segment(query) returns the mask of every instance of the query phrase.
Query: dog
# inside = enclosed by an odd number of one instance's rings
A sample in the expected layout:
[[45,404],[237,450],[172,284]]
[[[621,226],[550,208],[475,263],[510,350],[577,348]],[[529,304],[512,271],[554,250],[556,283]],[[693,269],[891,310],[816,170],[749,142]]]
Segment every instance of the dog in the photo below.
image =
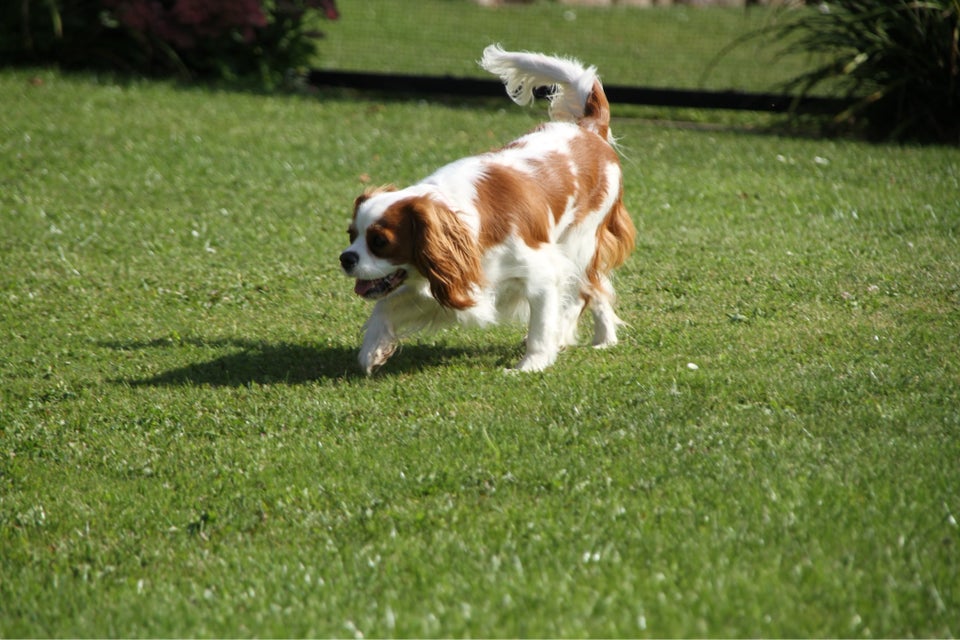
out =
[[563,347],[576,344],[578,319],[588,307],[594,320],[593,346],[600,348],[616,345],[619,319],[613,309],[614,293],[609,274],[624,262],[634,247],[635,227],[623,203],[622,173],[610,127],[610,108],[595,67],[586,67],[576,60],[525,52],[507,52],[497,44],[486,47],[479,65],[501,78],[511,99],[522,106],[532,103],[538,90],[549,86],[550,120],[500,149],[451,162],[417,184],[401,189],[389,186],[368,189],[356,199],[349,233],[350,246],[338,256],[342,272],[355,279],[355,294],[377,302],[367,323],[359,357],[360,367],[369,375],[386,362],[403,339],[414,332],[439,329],[450,325],[485,326],[514,319],[528,322],[525,354],[515,368],[525,372],[541,371],[552,365]]

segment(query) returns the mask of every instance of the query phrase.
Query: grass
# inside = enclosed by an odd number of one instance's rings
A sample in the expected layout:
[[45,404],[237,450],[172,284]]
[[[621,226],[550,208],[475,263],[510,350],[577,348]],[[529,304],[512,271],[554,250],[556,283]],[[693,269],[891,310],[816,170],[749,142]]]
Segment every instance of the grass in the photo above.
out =
[[736,37],[771,24],[776,12],[758,9],[675,7],[640,10],[629,7],[595,8],[540,1],[530,5],[507,5],[491,9],[468,2],[448,0],[422,0],[414,12],[406,4],[385,0],[343,2],[341,21],[322,25],[325,33],[316,65],[321,68],[480,77],[483,73],[475,64],[481,50],[492,42],[500,42],[507,48],[543,51],[577,57],[597,66],[607,83],[654,87],[728,89],[769,91],[809,68],[812,61],[805,56],[779,57],[780,48],[758,40],[735,47],[716,59]]
[[411,340],[375,378],[360,377],[353,362],[367,306],[336,268],[352,200],[366,181],[406,183],[457,157],[497,145],[529,129],[543,114],[508,103],[394,101],[345,93],[268,96],[38,71],[0,72],[0,562],[0,636],[949,636],[957,634],[960,454],[960,152],[949,148],[876,146],[850,141],[785,138],[756,132],[669,127],[646,119],[620,119],[613,126],[625,149],[626,201],[640,229],[636,253],[618,274],[619,312],[629,324],[614,350],[570,349],[544,374],[515,377],[501,372],[521,356],[522,327],[450,332]]

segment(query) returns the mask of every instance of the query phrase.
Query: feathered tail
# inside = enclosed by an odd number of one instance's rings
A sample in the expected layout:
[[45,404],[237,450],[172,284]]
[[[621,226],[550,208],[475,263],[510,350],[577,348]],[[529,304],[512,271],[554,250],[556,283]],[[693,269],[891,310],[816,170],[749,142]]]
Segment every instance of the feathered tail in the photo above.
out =
[[551,120],[572,121],[612,142],[609,128],[610,118],[609,105],[594,66],[586,67],[576,60],[526,52],[507,52],[498,45],[490,45],[484,50],[480,65],[486,70],[500,77],[512,99],[520,105],[528,105],[534,100],[534,89],[541,87],[555,87],[549,95]]

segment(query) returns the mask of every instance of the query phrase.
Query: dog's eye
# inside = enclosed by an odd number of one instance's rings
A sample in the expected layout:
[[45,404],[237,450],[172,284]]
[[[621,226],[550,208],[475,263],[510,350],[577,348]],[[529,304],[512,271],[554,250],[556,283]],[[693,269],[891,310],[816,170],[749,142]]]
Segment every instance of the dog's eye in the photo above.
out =
[[355,241],[358,235],[356,228],[351,225],[348,229],[349,242],[353,243]]
[[386,248],[388,244],[388,241],[386,237],[377,233],[375,233],[370,235],[368,239],[368,243],[370,247],[373,251],[380,251]]

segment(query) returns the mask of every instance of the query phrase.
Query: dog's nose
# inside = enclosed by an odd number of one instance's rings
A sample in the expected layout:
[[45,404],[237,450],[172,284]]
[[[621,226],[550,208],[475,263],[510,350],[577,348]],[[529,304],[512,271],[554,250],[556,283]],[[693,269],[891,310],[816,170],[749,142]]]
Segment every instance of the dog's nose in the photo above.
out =
[[359,261],[359,255],[353,251],[345,251],[339,257],[341,265],[344,271],[348,273],[356,266]]

